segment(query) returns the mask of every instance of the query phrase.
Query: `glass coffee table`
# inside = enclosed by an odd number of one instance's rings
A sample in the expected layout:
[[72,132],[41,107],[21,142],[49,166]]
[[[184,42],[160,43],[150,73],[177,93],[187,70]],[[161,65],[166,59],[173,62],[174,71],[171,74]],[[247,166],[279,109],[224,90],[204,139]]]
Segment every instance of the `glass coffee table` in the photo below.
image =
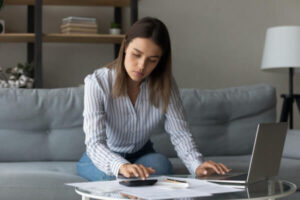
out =
[[[283,180],[267,180],[269,181],[264,181],[252,184],[238,192],[227,193],[223,193],[215,194],[211,196],[194,198],[185,198],[183,199],[196,200],[220,200],[239,199],[239,200],[243,199],[260,200],[267,199],[269,200],[276,199],[288,196],[294,193],[297,189],[296,185],[290,182]],[[75,188],[75,190],[78,194],[82,196],[82,200],[98,199],[107,200],[116,199],[114,200],[135,199],[139,199],[132,196],[126,196],[117,191],[115,192],[88,191],[81,188]]]

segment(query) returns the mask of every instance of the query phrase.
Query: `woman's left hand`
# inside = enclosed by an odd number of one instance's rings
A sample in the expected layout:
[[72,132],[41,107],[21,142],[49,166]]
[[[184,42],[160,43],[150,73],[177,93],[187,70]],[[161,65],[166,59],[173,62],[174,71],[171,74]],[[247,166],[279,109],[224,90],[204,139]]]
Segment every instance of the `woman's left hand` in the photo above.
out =
[[230,170],[224,164],[220,163],[215,163],[215,162],[210,160],[205,162],[199,166],[198,167],[195,172],[197,177],[206,176],[208,176],[214,173],[220,174],[224,175],[224,174],[229,172]]

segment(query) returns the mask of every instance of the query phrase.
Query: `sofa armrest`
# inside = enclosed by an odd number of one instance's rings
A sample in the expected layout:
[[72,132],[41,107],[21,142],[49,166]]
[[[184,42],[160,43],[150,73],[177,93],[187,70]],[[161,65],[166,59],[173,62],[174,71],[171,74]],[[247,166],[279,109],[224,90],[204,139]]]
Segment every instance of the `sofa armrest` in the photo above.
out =
[[296,130],[292,129],[294,130],[288,130],[288,131],[284,147],[283,153],[283,157],[296,159],[300,160],[300,130]]

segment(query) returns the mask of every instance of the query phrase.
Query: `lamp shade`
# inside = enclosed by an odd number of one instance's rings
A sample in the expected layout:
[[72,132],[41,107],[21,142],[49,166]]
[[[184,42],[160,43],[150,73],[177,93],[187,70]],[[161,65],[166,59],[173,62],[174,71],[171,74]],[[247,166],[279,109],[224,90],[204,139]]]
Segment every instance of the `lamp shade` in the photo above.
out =
[[266,70],[280,71],[285,69],[288,70],[288,68],[300,68],[300,26],[279,26],[277,27],[272,27],[267,30],[264,49],[262,61],[261,69]]

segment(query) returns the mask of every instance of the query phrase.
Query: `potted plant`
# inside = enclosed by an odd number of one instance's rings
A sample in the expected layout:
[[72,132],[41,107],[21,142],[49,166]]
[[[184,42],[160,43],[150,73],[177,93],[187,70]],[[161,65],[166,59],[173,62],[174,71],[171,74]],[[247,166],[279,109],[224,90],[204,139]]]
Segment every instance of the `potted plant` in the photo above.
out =
[[33,64],[29,64],[27,62],[23,64],[19,63],[16,67],[11,67],[6,69],[5,72],[0,66],[0,88],[32,88],[33,86],[34,78],[33,80],[34,72],[34,68]]
[[121,34],[121,24],[114,22],[112,22],[111,25],[110,30],[110,34]]

